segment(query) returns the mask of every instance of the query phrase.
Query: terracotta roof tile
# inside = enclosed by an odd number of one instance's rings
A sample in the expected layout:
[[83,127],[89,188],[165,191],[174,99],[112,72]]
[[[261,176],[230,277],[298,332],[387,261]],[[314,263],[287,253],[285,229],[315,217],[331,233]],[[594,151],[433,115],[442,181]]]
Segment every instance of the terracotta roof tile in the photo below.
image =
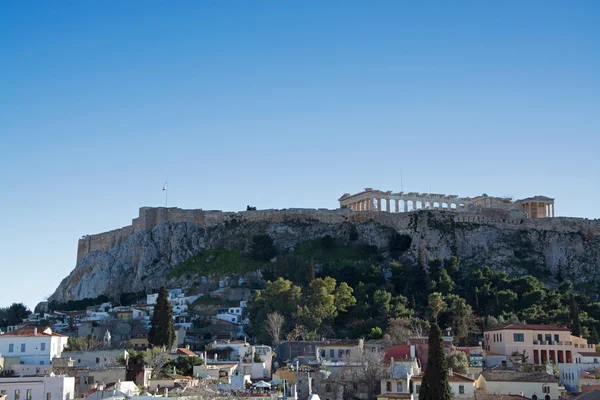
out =
[[176,354],[178,354],[190,356],[195,356],[197,357],[198,355],[192,351],[186,348],[177,348]]
[[551,325],[535,324],[516,324],[508,323],[510,324],[505,324],[497,326],[491,328],[487,328],[484,330],[485,332],[489,331],[506,330],[504,329],[513,330],[511,329],[518,330],[533,330],[556,331],[571,331],[565,327],[560,327]]
[[5,334],[1,336],[20,336],[25,337],[42,336],[47,337],[52,336],[59,337],[63,337],[65,336],[52,332],[51,327],[25,327],[9,332],[5,333]]

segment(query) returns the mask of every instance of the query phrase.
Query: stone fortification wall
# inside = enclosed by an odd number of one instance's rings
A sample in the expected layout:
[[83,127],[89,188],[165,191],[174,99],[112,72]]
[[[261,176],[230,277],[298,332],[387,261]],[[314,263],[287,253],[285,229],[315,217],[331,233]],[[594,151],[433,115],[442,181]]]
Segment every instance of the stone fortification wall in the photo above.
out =
[[122,228],[98,234],[90,235],[86,235],[81,238],[78,243],[77,257],[77,261],[90,252],[98,250],[107,250],[125,241],[133,232],[133,226],[130,225]]
[[229,212],[196,209],[192,210],[158,207],[141,207],[138,218],[132,220],[132,224],[120,229],[93,235],[87,235],[79,240],[77,257],[78,261],[88,253],[97,250],[107,250],[123,242],[131,234],[138,231],[147,231],[165,222],[189,222],[202,227],[212,227],[227,221],[250,222],[279,222],[287,220],[301,220],[325,223],[359,223],[374,221],[398,230],[405,230],[410,224],[413,215],[422,212],[444,215],[451,215],[454,221],[460,223],[493,224],[505,229],[525,229],[529,228],[562,232],[582,232],[596,235],[600,234],[600,219],[593,220],[578,218],[550,218],[528,219],[522,211],[494,209],[475,209],[460,213],[438,210],[418,211],[405,213],[392,213],[372,211],[357,212],[350,209],[294,209]]

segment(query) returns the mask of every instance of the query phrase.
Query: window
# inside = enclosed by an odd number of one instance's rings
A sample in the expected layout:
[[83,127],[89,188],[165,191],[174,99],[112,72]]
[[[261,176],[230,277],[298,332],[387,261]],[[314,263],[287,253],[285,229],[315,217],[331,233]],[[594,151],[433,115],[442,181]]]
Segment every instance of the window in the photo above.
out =
[[594,358],[593,361],[594,363],[598,363],[598,358]]
[[7,391],[5,390],[1,390],[0,392],[0,396],[5,396],[7,393]]
[[543,393],[550,393],[550,387],[547,385],[543,385],[542,390]]
[[338,349],[338,357],[341,358],[343,357],[345,353],[344,350],[340,349],[339,351]]
[[543,341],[543,336],[542,334],[538,334],[537,337],[539,342]]
[[14,351],[14,344],[9,344],[9,353],[13,353]]
[[545,341],[547,342],[551,342],[552,340],[552,335],[550,334],[545,334]]
[[22,353],[26,352],[26,345],[27,344],[23,343],[21,345],[21,351]]
[[559,340],[559,335],[557,334],[554,335],[554,339],[557,343]]
[[398,382],[397,385],[397,392],[402,393],[403,391],[403,389],[402,382]]
[[100,363],[100,357],[99,359],[97,356],[96,361],[97,364]]
[[320,356],[323,358],[327,357],[326,356],[326,354],[325,350],[321,350],[320,352]]
[[420,391],[420,389],[421,385],[416,385],[415,388],[415,392],[417,395]]
[[52,396],[50,392],[49,391],[46,395],[46,400],[52,400]]
[[464,385],[460,385],[459,388],[459,394],[464,394]]
[[46,349],[46,343],[41,343],[40,348],[41,351],[45,351]]
[[32,400],[32,389],[27,389],[26,396],[26,400]]
[[524,334],[522,333],[514,333],[514,341],[517,342],[524,342]]
[[20,390],[18,389],[16,389],[14,393],[14,400],[20,400]]
[[387,381],[386,384],[386,392],[388,392],[388,393],[392,391],[392,383],[391,381]]
[[40,365],[44,365],[44,361],[40,361]]
[[335,351],[334,349],[330,349],[330,358],[334,358],[335,356]]
[[502,342],[502,334],[499,334],[499,341]]

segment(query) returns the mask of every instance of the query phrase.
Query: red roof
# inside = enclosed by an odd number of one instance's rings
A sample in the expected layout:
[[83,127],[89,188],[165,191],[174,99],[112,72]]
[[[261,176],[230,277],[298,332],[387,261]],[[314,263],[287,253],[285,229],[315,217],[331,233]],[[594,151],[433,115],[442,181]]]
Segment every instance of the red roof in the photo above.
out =
[[50,336],[63,337],[65,336],[56,333],[53,333],[50,327],[25,327],[9,332],[5,333],[5,334],[1,336],[13,336],[30,337],[37,336],[35,337],[42,336],[46,337]]
[[411,345],[399,345],[384,349],[385,357],[386,362],[391,358],[398,360],[410,358],[411,350]]
[[491,328],[487,328],[484,330],[485,332],[489,331],[506,330],[532,330],[555,331],[571,331],[565,327],[560,327],[551,325],[535,324],[514,324],[508,323],[510,324],[505,324],[497,326]]
[[176,353],[177,354],[189,356],[195,357],[198,356],[197,354],[190,350],[186,348],[177,348]]

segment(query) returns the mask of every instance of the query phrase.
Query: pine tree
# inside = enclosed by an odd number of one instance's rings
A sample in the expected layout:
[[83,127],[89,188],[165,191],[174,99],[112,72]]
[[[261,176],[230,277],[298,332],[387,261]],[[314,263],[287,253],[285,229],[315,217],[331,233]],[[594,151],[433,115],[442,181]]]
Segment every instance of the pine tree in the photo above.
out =
[[580,321],[579,316],[579,311],[573,294],[571,292],[569,301],[570,305],[570,315],[572,335],[575,336],[580,337],[582,333]]
[[444,346],[441,331],[437,324],[432,324],[430,329],[428,346],[429,350],[428,360],[419,394],[419,400],[449,400],[452,398],[448,381],[448,366],[444,350]]
[[166,287],[164,285],[160,288],[151,323],[151,327],[149,334],[148,341],[153,346],[162,347],[164,346],[169,351],[175,341],[175,333],[172,316],[173,316],[172,309],[169,299],[169,293]]

